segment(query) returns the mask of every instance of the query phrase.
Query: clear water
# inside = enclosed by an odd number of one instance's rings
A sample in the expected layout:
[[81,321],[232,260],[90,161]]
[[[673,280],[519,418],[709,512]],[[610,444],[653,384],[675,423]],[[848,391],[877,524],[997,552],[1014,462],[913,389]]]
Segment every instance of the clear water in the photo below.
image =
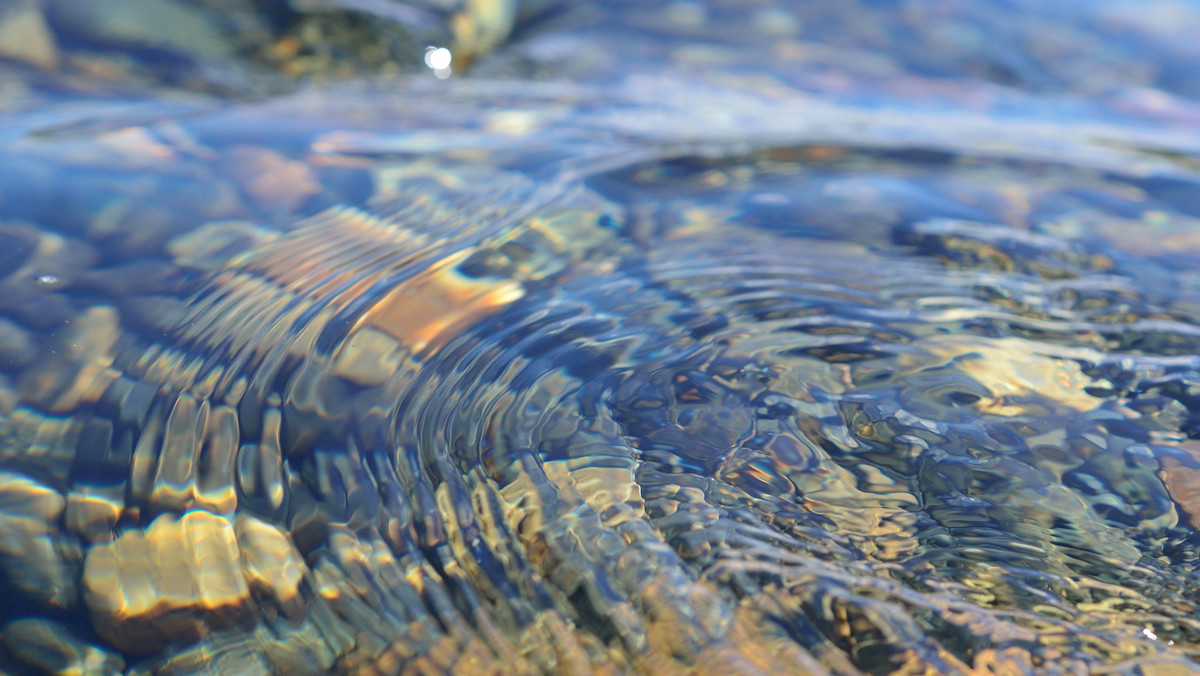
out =
[[321,14],[270,2],[127,0],[84,12],[61,0],[0,3],[0,107],[0,441],[0,672],[7,673],[1077,673],[1198,671],[1200,478],[1200,135],[1200,5],[1189,2],[611,2],[589,7],[526,2],[494,43],[455,36],[455,22],[492,17],[424,3],[331,2]]

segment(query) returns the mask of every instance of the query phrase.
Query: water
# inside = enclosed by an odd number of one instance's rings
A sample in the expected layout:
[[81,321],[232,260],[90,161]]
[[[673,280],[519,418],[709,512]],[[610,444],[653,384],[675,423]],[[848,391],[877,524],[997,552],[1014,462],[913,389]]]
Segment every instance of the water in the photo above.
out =
[[1186,2],[703,2],[439,6],[432,3],[115,0],[101,12],[56,0],[0,3],[0,91],[0,412],[0,672],[7,673],[1064,673],[1184,673],[1197,670],[1200,477],[1200,178],[1197,174],[1200,6]]

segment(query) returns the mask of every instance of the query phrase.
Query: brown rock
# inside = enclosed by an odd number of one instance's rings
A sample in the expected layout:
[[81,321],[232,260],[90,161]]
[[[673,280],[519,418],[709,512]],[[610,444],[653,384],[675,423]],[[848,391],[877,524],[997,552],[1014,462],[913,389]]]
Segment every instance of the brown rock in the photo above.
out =
[[195,510],[180,517],[168,514],[159,517],[144,531],[128,531],[112,543],[91,548],[84,566],[85,599],[97,633],[128,654],[148,654],[160,651],[166,642],[193,642],[207,635],[211,629],[234,625],[249,615],[245,604],[250,593],[239,565],[240,555],[233,526],[226,518]]

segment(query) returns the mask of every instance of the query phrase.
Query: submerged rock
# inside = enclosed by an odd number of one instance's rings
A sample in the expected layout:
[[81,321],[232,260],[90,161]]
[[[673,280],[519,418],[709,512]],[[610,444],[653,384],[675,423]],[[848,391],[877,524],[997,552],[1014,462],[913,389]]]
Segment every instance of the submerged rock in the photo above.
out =
[[120,655],[91,644],[81,637],[71,628],[55,621],[41,618],[27,618],[10,622],[0,628],[0,643],[25,664],[42,673],[67,674],[79,674],[83,676],[113,676],[125,673],[126,662]]
[[0,476],[0,569],[14,591],[28,596],[51,609],[73,610],[78,600],[78,578],[81,568],[82,552],[78,544],[60,529],[60,521],[66,502],[59,493],[29,478],[3,472]]
[[83,570],[83,586],[88,610],[97,633],[127,654],[140,655],[158,653],[170,643],[198,641],[212,630],[240,623],[248,616],[249,589],[239,568],[237,540],[232,524],[222,517],[203,512],[191,512],[179,517],[164,514],[143,530],[128,531],[111,543],[90,548]]

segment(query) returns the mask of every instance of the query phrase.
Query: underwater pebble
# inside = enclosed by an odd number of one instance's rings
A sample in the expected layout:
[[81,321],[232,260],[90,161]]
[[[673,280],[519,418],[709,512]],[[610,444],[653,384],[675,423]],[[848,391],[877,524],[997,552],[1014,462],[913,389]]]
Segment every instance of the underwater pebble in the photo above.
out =
[[320,192],[321,186],[311,166],[301,161],[291,159],[267,148],[243,145],[230,148],[226,156],[228,174],[235,181],[246,196],[264,206],[289,211],[295,211],[310,197]]
[[75,605],[78,594],[76,581],[82,556],[78,544],[59,534],[58,523],[65,507],[65,500],[58,492],[31,479],[17,474],[2,472],[0,476],[0,570],[15,588],[44,604],[55,608],[68,609]]
[[45,673],[62,674],[76,674],[82,676],[106,676],[124,673],[126,665],[124,659],[119,655],[82,640],[66,625],[45,618],[23,618],[9,623],[0,628],[0,640],[8,651],[30,666]]
[[111,544],[94,546],[87,555],[83,574],[84,596],[95,629],[102,637],[128,654],[140,655],[158,652],[167,642],[200,640],[214,627],[234,626],[246,616],[249,590],[237,563],[240,556],[232,523],[223,517],[196,510],[179,517],[169,514],[158,517],[147,529],[125,532]]
[[249,516],[240,516],[235,523],[235,530],[240,551],[242,568],[248,585],[254,592],[272,600],[282,606],[292,606],[291,610],[296,614],[302,614],[303,610],[299,597],[300,583],[307,573],[307,567],[287,534],[270,524]]
[[38,356],[38,349],[33,335],[15,323],[6,319],[0,318],[0,371],[9,372],[15,372],[30,365]]

